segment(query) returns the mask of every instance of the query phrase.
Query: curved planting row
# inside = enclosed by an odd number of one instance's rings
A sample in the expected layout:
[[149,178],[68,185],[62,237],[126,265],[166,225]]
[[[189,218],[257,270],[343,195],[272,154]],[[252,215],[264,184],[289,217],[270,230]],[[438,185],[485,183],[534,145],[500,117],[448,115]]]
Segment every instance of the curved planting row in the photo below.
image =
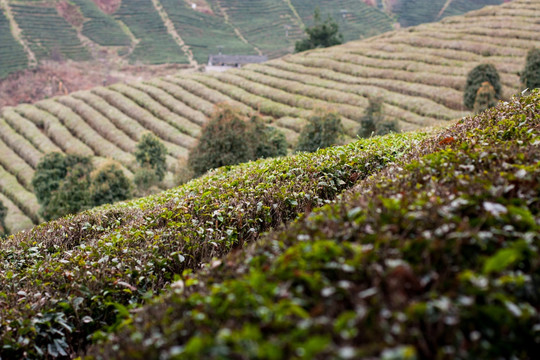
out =
[[124,314],[103,343],[93,346],[85,358],[146,359],[221,359],[225,358],[268,359],[467,359],[516,358],[533,360],[537,357],[540,302],[538,283],[540,276],[540,168],[538,147],[540,142],[540,92],[505,103],[474,118],[467,118],[427,140],[397,164],[361,183],[336,201],[302,218],[286,229],[265,236],[253,246],[212,262],[196,274],[184,272],[165,295],[158,297],[139,311]]
[[[505,98],[521,90],[518,73],[522,70],[528,48],[536,45],[539,39],[540,27],[534,16],[540,9],[540,1],[516,0],[502,6],[476,11],[465,16],[447,18],[441,22],[396,31],[362,41],[357,41],[326,49],[318,49],[223,73],[192,73],[130,84],[119,84],[80,92],[35,104],[4,109],[2,119],[19,136],[17,141],[4,134],[1,140],[32,168],[43,154],[54,150],[117,159],[128,169],[133,170],[133,151],[143,132],[150,131],[162,139],[168,151],[169,180],[179,160],[185,160],[196,142],[201,130],[217,103],[228,102],[247,114],[259,113],[272,125],[283,131],[290,144],[294,145],[299,133],[315,109],[322,107],[337,110],[342,116],[348,139],[355,138],[369,98],[377,95],[384,100],[383,114],[389,119],[397,121],[402,130],[413,130],[425,126],[436,126],[463,117],[468,113],[461,101],[468,71],[484,62],[493,63],[500,73]],[[132,22],[137,22],[144,10],[152,3],[124,2],[116,16]],[[6,162],[4,170],[18,180],[20,187],[29,192],[29,171],[20,171],[25,166]],[[299,21],[304,15],[296,15],[286,1],[276,7],[266,0],[260,2],[277,14],[283,11]],[[250,10],[238,2],[234,2],[237,15],[245,19]],[[13,204],[25,203],[12,191]],[[146,21],[152,22],[157,13],[153,10]],[[164,8],[171,7],[171,2],[164,2]],[[222,10],[230,14],[232,22],[231,8]],[[208,16],[200,15],[199,20]]]
[[0,57],[2,60],[0,64],[0,79],[13,72],[26,68],[28,64],[28,59],[23,47],[12,35],[10,23],[4,13],[4,9],[0,6]]
[[57,11],[52,3],[40,3],[40,6],[36,6],[30,2],[21,3],[12,1],[9,5],[16,21],[22,32],[22,36],[29,45],[30,49],[34,52],[38,60],[54,58],[67,58],[79,61],[90,60],[90,55],[77,36],[77,32],[65,19],[58,15]]
[[249,163],[229,169],[224,168],[177,188],[152,197],[100,208],[45,224],[7,239],[0,244],[0,274],[5,281],[0,282],[0,315],[2,319],[0,355],[7,358],[65,356],[84,349],[93,336],[115,327],[119,319],[117,311],[139,306],[171,284],[181,272],[198,270],[203,263],[256,241],[262,232],[293,220],[298,214],[328,203],[344,190],[396,160],[410,149],[416,147],[425,136],[419,132],[360,141],[347,146],[326,149],[314,154],[300,154],[295,156]]

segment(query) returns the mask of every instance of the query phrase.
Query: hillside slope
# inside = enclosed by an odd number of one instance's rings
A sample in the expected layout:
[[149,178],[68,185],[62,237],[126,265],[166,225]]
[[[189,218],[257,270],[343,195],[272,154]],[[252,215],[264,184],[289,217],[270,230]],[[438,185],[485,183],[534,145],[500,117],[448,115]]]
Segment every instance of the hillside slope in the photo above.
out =
[[[456,15],[488,5],[499,4],[504,0],[448,1],[396,1],[392,6],[371,1],[349,0],[253,0],[248,3],[236,0],[133,0],[129,1],[93,0],[1,0],[0,5],[0,28],[4,28],[0,42],[0,49],[13,49],[14,53],[0,62],[0,80],[11,73],[46,60],[60,61],[70,59],[78,62],[90,60],[99,64],[104,68],[117,68],[122,64],[142,63],[147,65],[171,63],[196,65],[205,64],[209,55],[219,51],[218,47],[228,54],[263,54],[273,58],[292,52],[296,41],[302,37],[304,27],[312,23],[314,7],[318,6],[322,13],[337,20],[346,41],[369,37],[390,30],[399,25],[411,25],[438,20],[449,15]],[[22,53],[16,47],[25,47],[27,51]]]
[[488,8],[439,22],[392,32],[373,38],[327,49],[315,50],[220,74],[198,74],[173,76],[142,82],[101,87],[27,105],[2,108],[0,115],[0,193],[8,207],[8,228],[14,232],[39,223],[38,204],[30,184],[37,163],[46,152],[57,151],[94,156],[97,162],[108,156],[119,161],[128,169],[133,169],[133,153],[136,143],[145,131],[152,131],[164,141],[168,150],[169,180],[179,160],[185,159],[216,103],[230,102],[246,113],[260,112],[273,125],[284,132],[292,145],[314,109],[324,107],[339,111],[351,139],[355,136],[369,96],[378,95],[384,98],[386,117],[397,120],[402,130],[411,130],[426,126],[442,124],[466,114],[462,104],[462,95],[467,73],[476,65],[486,62],[493,63],[500,73],[504,93],[507,97],[520,91],[518,72],[523,68],[527,50],[540,42],[540,24],[536,23],[540,12],[540,0],[520,0],[496,7]]
[[[157,359],[182,358],[313,359],[338,358],[434,358],[444,354],[454,358],[534,358],[540,310],[537,284],[540,274],[539,195],[540,185],[540,92],[515,99],[435,133],[392,134],[307,154],[255,162],[218,170],[178,188],[148,198],[102,207],[43,225],[10,238],[0,244],[0,275],[9,281],[0,282],[1,355],[10,358],[72,358],[85,351],[92,340],[102,340],[90,350],[91,358]],[[304,212],[312,212],[283,228]]]

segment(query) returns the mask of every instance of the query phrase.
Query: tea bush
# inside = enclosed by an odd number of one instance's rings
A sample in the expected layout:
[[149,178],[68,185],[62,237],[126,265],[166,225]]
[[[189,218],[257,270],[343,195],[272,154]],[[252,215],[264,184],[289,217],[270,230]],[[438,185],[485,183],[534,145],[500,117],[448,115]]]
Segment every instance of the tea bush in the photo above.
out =
[[92,347],[89,359],[112,356],[118,359],[172,358],[193,359],[251,358],[264,359],[351,359],[356,358],[407,359],[450,359],[537,358],[539,340],[540,223],[540,167],[538,147],[540,143],[540,92],[532,96],[513,100],[472,118],[467,118],[427,140],[399,162],[364,181],[336,201],[301,218],[287,229],[273,232],[249,248],[208,264],[198,275],[186,271],[172,286],[172,292],[156,299],[141,311],[126,318],[122,327],[106,344]]
[[367,176],[383,168],[420,143],[426,133],[412,133],[363,140],[341,147],[325,149],[313,154],[303,153],[294,156],[253,162],[233,167],[224,167],[175,189],[154,196],[103,207],[41,225],[29,231],[16,234],[0,243],[0,277],[7,280],[0,282],[1,356],[7,358],[36,358],[67,357],[82,350],[91,342],[118,328],[130,312],[172,283],[184,272],[197,271],[205,263],[257,240],[262,232],[289,222],[300,214],[330,202],[339,194]]

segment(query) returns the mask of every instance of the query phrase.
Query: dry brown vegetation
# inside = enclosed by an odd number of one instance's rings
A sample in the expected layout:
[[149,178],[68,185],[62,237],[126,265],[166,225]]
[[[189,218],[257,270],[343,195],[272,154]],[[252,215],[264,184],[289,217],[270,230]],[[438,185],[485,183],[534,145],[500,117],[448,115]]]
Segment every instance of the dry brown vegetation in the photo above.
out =
[[[440,22],[396,31],[362,41],[351,42],[337,47],[310,51],[224,73],[209,74],[187,73],[165,76],[173,68],[159,67],[141,72],[142,81],[95,88],[30,105],[3,108],[0,117],[0,150],[5,157],[0,164],[0,194],[6,201],[8,209],[7,226],[12,232],[28,227],[29,222],[39,223],[35,198],[28,185],[37,162],[47,151],[59,151],[94,156],[102,161],[106,157],[113,157],[129,169],[132,165],[132,151],[144,132],[151,131],[161,138],[168,150],[167,162],[170,176],[196,143],[196,139],[216,103],[228,102],[247,114],[259,113],[270,123],[284,132],[289,142],[294,143],[307,118],[319,107],[338,110],[341,114],[350,139],[356,136],[360,119],[371,95],[383,97],[385,116],[398,122],[401,130],[413,130],[421,127],[443,125],[466,114],[461,98],[467,73],[480,63],[492,63],[500,73],[504,96],[508,97],[521,91],[518,72],[523,68],[528,49],[538,44],[540,37],[540,0],[517,0],[501,6],[484,9],[459,17],[447,18]],[[24,101],[32,96],[49,97],[88,87],[98,77],[108,84],[122,80],[136,80],[120,72],[110,72],[108,80],[105,73],[87,72],[69,63],[62,67],[55,65],[6,80],[0,87],[0,99],[10,98]],[[49,83],[47,87],[31,89],[25,79],[44,76]],[[161,78],[146,79],[156,69]]]

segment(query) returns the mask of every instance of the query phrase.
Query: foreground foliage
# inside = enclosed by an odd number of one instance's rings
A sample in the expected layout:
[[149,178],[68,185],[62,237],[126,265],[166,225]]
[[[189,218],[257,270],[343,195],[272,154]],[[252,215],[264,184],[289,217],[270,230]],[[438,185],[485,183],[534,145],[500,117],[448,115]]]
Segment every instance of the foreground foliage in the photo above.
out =
[[482,359],[505,358],[533,359],[537,356],[540,320],[540,252],[540,152],[540,99],[537,91],[533,96],[504,103],[473,118],[468,118],[425,142],[398,164],[363,182],[347,195],[299,220],[288,229],[270,234],[249,249],[212,263],[196,276],[187,273],[176,283],[175,290],[126,320],[122,329],[104,346],[93,347],[91,358],[107,357],[137,359],[155,358],[210,359],[234,358],[279,359],[377,358],[388,359]]
[[360,141],[343,147],[325,149],[314,154],[301,153],[295,156],[255,162],[218,170],[178,188],[150,197],[86,212],[45,224],[7,239],[0,244],[0,278],[7,280],[0,282],[0,356],[7,358],[36,358],[67,357],[85,348],[88,343],[117,328],[132,308],[136,308],[174,281],[185,271],[198,270],[202,264],[256,240],[262,232],[293,220],[298,214],[323,205],[345,190],[404,154],[408,149],[416,147],[425,134],[414,133]]

